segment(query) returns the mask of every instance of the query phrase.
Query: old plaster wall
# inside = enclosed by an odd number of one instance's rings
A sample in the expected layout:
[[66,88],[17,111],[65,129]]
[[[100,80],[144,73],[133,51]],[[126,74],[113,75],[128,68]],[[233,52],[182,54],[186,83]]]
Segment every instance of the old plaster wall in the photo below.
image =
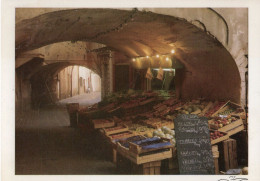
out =
[[70,66],[65,68],[58,73],[60,88],[59,86],[60,96],[61,94],[60,99],[62,99],[82,94],[87,92],[88,87],[92,93],[93,90],[94,91],[101,91],[101,81],[99,75],[96,74],[89,69],[86,68],[81,66]]

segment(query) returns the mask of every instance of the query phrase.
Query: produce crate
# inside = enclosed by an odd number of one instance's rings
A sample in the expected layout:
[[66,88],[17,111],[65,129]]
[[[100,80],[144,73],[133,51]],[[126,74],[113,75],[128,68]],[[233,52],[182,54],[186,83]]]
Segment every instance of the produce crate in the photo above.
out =
[[156,98],[152,98],[139,102],[139,105],[144,105],[152,102],[156,100]]
[[108,135],[106,135],[109,140],[112,144],[116,144],[117,141],[121,139],[128,138],[134,136],[133,132],[131,131],[124,131],[122,132],[116,133]]
[[[129,150],[134,153],[139,154],[150,152],[152,151],[165,149],[169,148],[173,148],[173,146],[169,140],[168,139],[158,138],[152,137],[154,138],[148,138],[137,142],[141,142],[139,144],[137,143],[129,142]],[[143,146],[138,145],[140,144],[145,144],[147,143],[149,145]],[[155,142],[155,143],[152,142],[156,141]]]
[[219,110],[220,112],[221,110],[222,109],[227,105],[229,101],[227,102],[220,102],[216,101],[216,103],[215,101],[213,105],[204,115],[209,117],[213,117],[218,114]]
[[100,108],[100,110],[108,111],[114,109],[115,105],[115,103],[111,103],[107,105]]
[[218,162],[219,156],[218,145],[213,145],[212,147],[212,151],[214,160],[215,174],[219,174],[219,160]]
[[113,152],[113,162],[116,163],[117,161],[117,154],[118,156],[117,151],[117,142],[120,141],[125,140],[125,141],[133,139],[135,136],[135,138],[138,137],[141,139],[145,139],[145,137],[140,135],[133,135],[129,137],[117,138],[119,139],[113,139],[109,138],[110,143],[112,144]]
[[130,149],[123,146],[118,142],[117,143],[117,152],[124,156],[125,157],[130,160],[134,163],[139,165],[140,164],[156,161],[159,161],[164,159],[171,158],[172,156],[172,148],[162,149],[163,150],[158,150],[147,152],[146,152],[139,154],[132,151],[130,151]]
[[[225,132],[217,131],[219,132],[225,136],[222,136],[219,138],[212,140],[211,141],[212,146],[213,145],[217,143],[221,142],[229,138],[229,135]],[[214,132],[217,130],[210,130],[210,132]]]
[[238,119],[238,120],[231,123],[223,127],[218,129],[218,130],[223,132],[227,132],[229,136],[230,136],[239,132],[243,130],[244,130],[244,128],[243,121],[240,119]]
[[134,102],[125,103],[119,106],[124,109],[129,109],[134,108],[139,106],[139,102],[136,101]]
[[228,109],[232,109],[235,110],[230,113],[226,115],[228,115],[234,113],[237,109],[241,109],[243,108],[239,105],[230,101],[228,101],[225,105],[221,107],[218,111],[213,114],[212,116],[216,116],[220,113],[226,111]]
[[232,115],[237,118],[239,118],[236,121],[234,121],[227,125],[221,128],[219,128],[211,122],[213,121],[211,120],[209,121],[209,125],[211,129],[214,129],[219,131],[228,133],[229,136],[233,135],[243,130],[244,130],[244,125],[242,119],[240,119],[240,117],[235,115]]
[[124,125],[117,126],[115,127],[103,128],[104,129],[104,133],[107,135],[109,135],[118,133],[126,131],[128,131],[128,127],[127,126],[123,124]]
[[92,121],[92,122],[94,126],[95,129],[104,128],[109,127],[113,127],[115,125],[114,121],[106,119],[95,119],[93,120]]
[[140,165],[132,164],[132,174],[150,175],[160,175],[161,163],[161,161],[152,161],[154,162],[145,163]]
[[237,145],[236,140],[232,139],[229,139],[223,142],[224,164],[225,162],[225,171],[229,170],[230,169],[234,169],[238,167],[237,156]]

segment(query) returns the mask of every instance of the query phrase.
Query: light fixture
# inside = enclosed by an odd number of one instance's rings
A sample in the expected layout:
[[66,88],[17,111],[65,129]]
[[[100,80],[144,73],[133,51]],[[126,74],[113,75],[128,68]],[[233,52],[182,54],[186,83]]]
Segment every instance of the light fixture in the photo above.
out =
[[169,61],[169,59],[170,58],[166,57],[166,61]]
[[146,58],[149,58],[149,56],[146,56]]
[[135,58],[132,59],[134,63],[136,60]]
[[159,58],[159,55],[157,53],[156,57]]
[[175,52],[175,50],[171,50],[171,53],[174,54]]
[[[175,72],[175,69],[171,68],[163,68],[164,71]],[[157,70],[158,72],[159,68],[153,68],[153,70]]]

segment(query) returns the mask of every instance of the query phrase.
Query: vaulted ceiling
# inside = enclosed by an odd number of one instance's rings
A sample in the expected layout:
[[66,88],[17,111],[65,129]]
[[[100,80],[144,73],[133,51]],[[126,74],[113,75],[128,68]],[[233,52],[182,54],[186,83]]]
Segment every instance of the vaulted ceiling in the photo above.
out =
[[234,97],[233,100],[239,100],[240,96],[240,75],[236,63],[230,54],[219,41],[208,33],[185,20],[171,16],[163,15],[150,12],[131,10],[105,9],[71,9],[45,13],[29,19],[22,20],[16,23],[15,37],[16,55],[26,51],[36,49],[43,46],[59,42],[70,41],[83,41],[100,43],[112,48],[124,54],[129,58],[143,56],[150,56],[158,54],[168,54],[173,48],[175,51],[175,55],[184,65],[186,71],[192,72],[192,78],[198,82],[198,90],[201,90],[203,86],[210,86],[209,92],[218,86],[222,90],[215,90],[221,94],[227,90],[231,92],[228,96]]

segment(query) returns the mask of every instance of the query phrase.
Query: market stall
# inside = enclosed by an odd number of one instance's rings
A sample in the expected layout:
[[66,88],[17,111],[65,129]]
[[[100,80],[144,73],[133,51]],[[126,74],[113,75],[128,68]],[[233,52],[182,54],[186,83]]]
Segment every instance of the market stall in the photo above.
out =
[[[247,117],[242,107],[230,101],[214,101],[202,99],[190,100],[183,100],[177,99],[174,93],[165,91],[162,96],[161,91],[137,92],[130,93],[113,95],[98,104],[88,108],[78,109],[79,118],[78,123],[78,128],[89,127],[85,130],[98,130],[100,136],[96,139],[102,139],[108,143],[107,149],[110,149],[111,160],[117,165],[120,173],[120,168],[126,168],[130,169],[129,174],[148,174],[173,173],[188,174],[192,173],[209,174],[216,174],[223,173],[231,169],[237,169],[239,161],[237,154],[237,150],[242,141],[232,138],[245,130],[245,121],[242,119]],[[183,137],[179,134],[176,138],[175,134],[183,131],[182,135],[189,135],[188,132],[195,130],[196,134],[186,139],[195,138],[198,139],[191,144],[200,145],[203,140],[207,143],[207,152],[208,160],[204,160],[211,169],[206,169],[202,166],[198,168],[194,167],[187,168],[182,160],[187,155],[183,155],[183,148],[190,153],[194,153],[201,154],[202,149],[191,150],[195,147],[191,146],[184,147],[180,146],[180,142]],[[191,127],[181,127],[176,124],[182,115],[188,119],[181,119],[182,123],[196,116],[192,123],[186,123]],[[197,120],[201,121],[206,119],[206,125],[201,127],[200,122],[195,124]],[[202,156],[196,160],[190,160],[191,163],[195,162],[202,163]],[[198,132],[202,130],[206,133],[202,137],[198,137]],[[178,169],[178,172],[171,172],[172,169]],[[168,171],[162,170],[167,169]]]

